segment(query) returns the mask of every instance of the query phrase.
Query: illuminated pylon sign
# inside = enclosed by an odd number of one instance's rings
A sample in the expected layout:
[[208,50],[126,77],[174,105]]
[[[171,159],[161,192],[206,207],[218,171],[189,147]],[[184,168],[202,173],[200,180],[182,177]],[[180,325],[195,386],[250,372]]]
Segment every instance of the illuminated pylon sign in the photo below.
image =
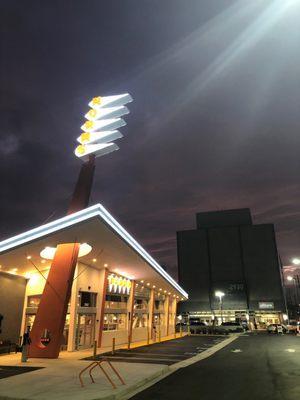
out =
[[125,294],[129,294],[130,293],[131,285],[131,281],[128,279],[116,276],[112,274],[108,276],[108,279],[109,291],[115,293]]
[[119,149],[119,148],[113,141],[123,137],[123,136],[118,129],[127,124],[121,117],[129,113],[128,108],[124,105],[132,101],[132,97],[128,93],[119,95],[103,97],[94,97],[89,104],[91,108],[85,116],[86,121],[80,128],[84,131],[76,140],[81,144],[75,148],[75,155],[84,161],[88,160],[89,155],[93,154],[98,157]]

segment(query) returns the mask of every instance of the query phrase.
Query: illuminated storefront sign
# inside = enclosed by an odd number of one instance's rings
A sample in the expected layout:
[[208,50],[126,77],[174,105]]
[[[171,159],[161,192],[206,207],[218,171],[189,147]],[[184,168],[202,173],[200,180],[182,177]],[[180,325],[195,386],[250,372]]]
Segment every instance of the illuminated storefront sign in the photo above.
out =
[[274,303],[272,302],[259,302],[259,309],[266,309],[271,310],[269,309],[274,309]]
[[131,281],[128,279],[111,274],[108,277],[109,292],[124,294],[128,294],[130,293],[131,285]]

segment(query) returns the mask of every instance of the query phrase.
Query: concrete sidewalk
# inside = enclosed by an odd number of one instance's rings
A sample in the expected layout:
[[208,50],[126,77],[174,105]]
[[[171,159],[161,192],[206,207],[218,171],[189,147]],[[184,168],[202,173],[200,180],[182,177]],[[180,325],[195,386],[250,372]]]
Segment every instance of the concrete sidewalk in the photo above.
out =
[[[53,399],[57,400],[64,399],[82,399],[86,400],[99,399],[114,399],[126,394],[129,390],[134,390],[168,371],[168,366],[152,364],[145,366],[144,364],[112,363],[125,381],[126,385],[121,385],[117,378],[111,374],[118,389],[111,389],[113,388],[99,368],[95,369],[93,375],[96,383],[92,385],[88,373],[82,376],[85,385],[82,389],[78,378],[79,372],[90,363],[86,361],[60,359],[56,360],[38,359],[33,359],[26,362],[26,367],[45,367],[31,372],[13,376],[4,379],[0,379],[0,400],[17,399],[29,399],[44,400]],[[12,356],[1,356],[0,361],[1,365],[17,366],[24,367],[19,361],[21,355],[17,355],[16,359],[12,361]],[[104,367],[109,373],[109,368]]]
[[[77,359],[91,354],[91,350],[72,353],[65,353],[58,359],[29,359],[27,363],[20,363],[20,354],[13,354],[0,357],[0,365],[4,366],[29,367],[44,367],[41,369],[9,377],[4,379],[0,379],[0,400],[46,400],[53,399],[58,400],[63,399],[82,400],[112,400],[128,398],[153,383],[172,373],[175,369],[184,367],[188,364],[195,362],[212,354],[232,341],[235,337],[230,337],[219,344],[186,361],[179,365],[173,364],[172,368],[166,365],[119,362],[112,362],[125,381],[126,385],[121,385],[117,377],[112,374],[113,379],[118,389],[113,389],[101,370],[98,368],[94,370],[93,375],[95,380],[95,384],[91,383],[90,378],[87,371],[83,377],[85,388],[81,388],[78,376],[80,371],[88,365],[88,361]],[[109,371],[107,366],[105,371]]]

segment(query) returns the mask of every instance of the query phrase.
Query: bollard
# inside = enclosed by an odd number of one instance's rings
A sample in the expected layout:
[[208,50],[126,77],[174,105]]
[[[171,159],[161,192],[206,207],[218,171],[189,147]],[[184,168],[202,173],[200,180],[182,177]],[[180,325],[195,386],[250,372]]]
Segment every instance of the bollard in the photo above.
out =
[[160,344],[161,340],[161,331],[159,326],[158,337],[158,341]]
[[22,349],[21,358],[21,362],[27,362],[28,356],[28,344],[23,344]]
[[31,343],[30,334],[30,326],[27,326],[26,332],[23,334],[22,349],[21,362],[27,362],[28,357],[28,353],[29,347]]
[[188,323],[188,336],[192,335],[191,334],[190,329],[190,325]]
[[131,344],[130,339],[130,335],[128,335],[128,347],[127,345],[128,350],[130,350],[130,346]]
[[93,359],[96,359],[97,355],[97,340],[94,340],[93,353]]
[[150,340],[149,329],[148,327],[147,332],[147,345],[149,345]]
[[112,340],[112,352],[111,352],[113,356],[115,353],[115,337],[113,337]]
[[180,337],[182,337],[182,326],[180,324]]

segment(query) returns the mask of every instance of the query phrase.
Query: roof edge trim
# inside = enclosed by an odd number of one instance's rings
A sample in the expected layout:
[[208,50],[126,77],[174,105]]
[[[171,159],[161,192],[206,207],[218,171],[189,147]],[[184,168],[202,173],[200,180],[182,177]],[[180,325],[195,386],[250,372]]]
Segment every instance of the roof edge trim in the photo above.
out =
[[67,228],[71,226],[97,216],[101,218],[116,232],[152,267],[174,287],[179,292],[187,299],[188,295],[179,285],[149,254],[121,225],[101,204],[96,204],[94,205],[72,214],[63,217],[20,234],[4,240],[0,242],[0,254],[6,251],[26,243],[37,239],[52,233],[56,232],[61,229]]

